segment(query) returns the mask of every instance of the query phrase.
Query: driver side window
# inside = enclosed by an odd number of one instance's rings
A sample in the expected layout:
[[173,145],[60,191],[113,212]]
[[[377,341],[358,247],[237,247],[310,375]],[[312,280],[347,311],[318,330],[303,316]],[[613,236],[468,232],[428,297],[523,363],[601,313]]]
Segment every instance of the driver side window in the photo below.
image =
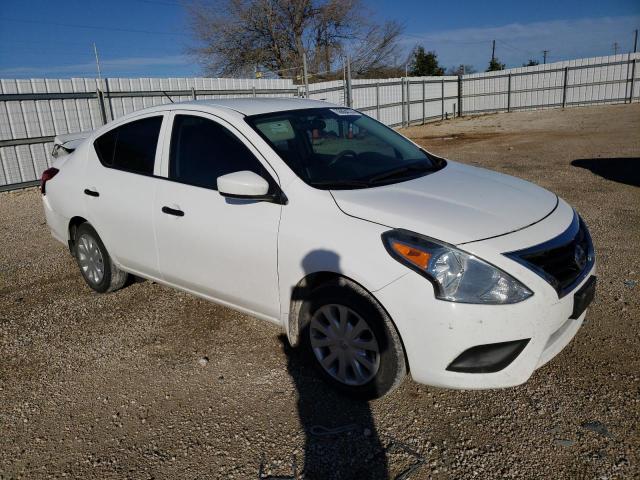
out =
[[236,136],[223,126],[203,117],[187,115],[176,115],[174,119],[170,149],[169,168],[169,179],[187,184],[210,189],[217,190],[217,177],[237,171],[248,170],[258,174],[270,182],[270,177],[264,168],[251,152]]

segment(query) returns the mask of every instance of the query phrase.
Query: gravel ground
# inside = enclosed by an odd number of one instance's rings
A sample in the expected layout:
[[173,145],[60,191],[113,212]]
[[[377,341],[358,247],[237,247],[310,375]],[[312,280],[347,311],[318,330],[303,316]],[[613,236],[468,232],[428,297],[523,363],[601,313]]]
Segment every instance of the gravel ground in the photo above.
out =
[[405,133],[438,154],[531,180],[561,195],[578,209],[590,226],[597,250],[599,266],[599,294],[575,340],[520,388],[488,391],[452,391],[418,385],[409,380],[389,396],[369,404],[354,403],[330,391],[296,353],[285,346],[278,327],[149,282],[137,282],[111,295],[97,295],[88,289],[64,247],[49,236],[36,189],[0,194],[0,478],[320,478],[639,478],[640,356],[640,104],[490,115],[407,129]]

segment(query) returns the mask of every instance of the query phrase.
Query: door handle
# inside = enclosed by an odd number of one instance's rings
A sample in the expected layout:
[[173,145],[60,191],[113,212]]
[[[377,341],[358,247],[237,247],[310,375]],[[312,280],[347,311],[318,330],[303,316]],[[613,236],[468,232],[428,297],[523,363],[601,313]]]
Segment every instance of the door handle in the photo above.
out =
[[182,210],[176,209],[175,209],[165,206],[162,207],[162,212],[166,214],[167,214],[180,217],[184,216],[184,212]]
[[99,192],[92,190],[88,189],[84,189],[84,194],[88,195],[89,196],[95,197],[99,197]]

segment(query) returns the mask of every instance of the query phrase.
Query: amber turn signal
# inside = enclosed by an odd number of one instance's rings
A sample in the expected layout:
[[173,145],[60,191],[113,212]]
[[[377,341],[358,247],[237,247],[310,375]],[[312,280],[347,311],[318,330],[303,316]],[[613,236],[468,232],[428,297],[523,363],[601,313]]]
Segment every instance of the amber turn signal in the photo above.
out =
[[431,254],[426,252],[402,243],[396,241],[392,241],[391,245],[394,251],[401,256],[413,264],[423,269],[427,268],[428,264]]

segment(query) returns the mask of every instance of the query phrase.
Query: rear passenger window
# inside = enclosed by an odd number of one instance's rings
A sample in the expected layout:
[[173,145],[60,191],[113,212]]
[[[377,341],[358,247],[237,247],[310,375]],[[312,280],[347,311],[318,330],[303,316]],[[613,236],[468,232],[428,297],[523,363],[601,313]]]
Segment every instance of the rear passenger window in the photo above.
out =
[[217,190],[217,178],[222,175],[238,171],[248,170],[256,173],[269,181],[270,177],[260,163],[245,145],[234,135],[224,127],[210,120],[201,117],[184,115],[176,115],[174,121],[171,142],[169,170],[169,178],[183,183]]
[[136,173],[148,175],[153,175],[155,157],[159,134],[163,116],[157,116],[130,122],[111,130],[94,141],[94,147],[101,162],[104,166]]

